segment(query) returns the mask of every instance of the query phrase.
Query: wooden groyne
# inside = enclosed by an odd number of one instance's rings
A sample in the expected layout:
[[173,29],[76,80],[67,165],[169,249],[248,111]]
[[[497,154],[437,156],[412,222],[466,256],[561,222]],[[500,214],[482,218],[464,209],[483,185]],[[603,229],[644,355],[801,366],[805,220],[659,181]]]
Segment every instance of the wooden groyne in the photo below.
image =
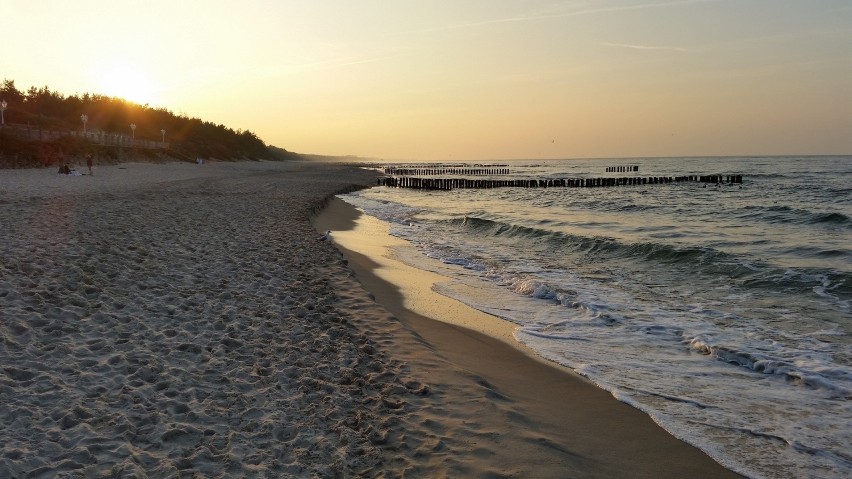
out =
[[450,167],[444,166],[422,167],[383,167],[384,175],[409,176],[451,175],[484,176],[506,175],[510,174],[510,168],[497,167],[502,165],[489,166],[485,165],[480,167]]
[[399,176],[401,177],[380,177],[376,179],[379,186],[406,188],[439,190],[500,188],[505,187],[528,188],[546,188],[551,187],[578,188],[653,185],[674,183],[693,182],[719,184],[742,184],[742,175],[690,175],[686,176],[662,177],[577,178],[561,179],[479,179],[457,178],[428,178]]
[[639,165],[624,165],[622,166],[614,166],[606,167],[605,172],[639,172]]

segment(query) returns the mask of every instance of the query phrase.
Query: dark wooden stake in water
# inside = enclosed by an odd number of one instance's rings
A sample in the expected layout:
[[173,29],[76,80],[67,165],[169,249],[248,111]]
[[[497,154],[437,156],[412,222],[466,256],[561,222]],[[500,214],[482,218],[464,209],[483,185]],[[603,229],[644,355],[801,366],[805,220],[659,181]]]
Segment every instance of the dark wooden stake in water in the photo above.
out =
[[606,167],[606,172],[638,172],[639,168],[638,165],[624,165],[622,166],[614,166]]
[[558,187],[579,188],[623,186],[668,184],[673,183],[694,182],[718,184],[742,184],[742,175],[690,175],[686,176],[664,177],[571,178],[552,179],[479,179],[457,178],[431,178],[400,176],[380,177],[376,179],[379,186],[437,190],[497,188],[505,187],[538,188]]

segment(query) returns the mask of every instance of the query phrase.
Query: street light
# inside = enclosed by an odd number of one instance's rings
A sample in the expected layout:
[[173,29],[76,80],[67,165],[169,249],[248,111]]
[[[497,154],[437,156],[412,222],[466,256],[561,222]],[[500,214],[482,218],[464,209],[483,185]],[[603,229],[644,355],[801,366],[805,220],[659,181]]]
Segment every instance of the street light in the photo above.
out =
[[161,129],[161,132],[160,130],[162,137],[162,142],[163,148],[165,145],[165,135],[166,131],[165,129]]
[[88,115],[84,114],[83,113],[80,117],[81,120],[83,124],[83,132],[85,135],[86,131],[86,126],[88,119]]
[[130,127],[132,131],[132,139],[135,143],[135,134],[136,124],[131,122]]
[[1,100],[3,101],[0,101],[0,126],[5,127],[5,120],[3,111],[4,112],[7,108],[8,104],[5,100]]

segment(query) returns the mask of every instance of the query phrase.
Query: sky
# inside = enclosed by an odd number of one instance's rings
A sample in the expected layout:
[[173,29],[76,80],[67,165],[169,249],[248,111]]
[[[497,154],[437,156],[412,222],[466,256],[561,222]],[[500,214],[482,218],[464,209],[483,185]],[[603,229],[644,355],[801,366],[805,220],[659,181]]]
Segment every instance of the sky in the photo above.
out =
[[257,134],[265,142],[294,152],[419,161],[671,156],[784,155],[852,154],[852,0],[298,0],[149,0],[2,0],[0,7],[0,79],[14,80],[18,90],[46,86],[65,95],[99,92]]

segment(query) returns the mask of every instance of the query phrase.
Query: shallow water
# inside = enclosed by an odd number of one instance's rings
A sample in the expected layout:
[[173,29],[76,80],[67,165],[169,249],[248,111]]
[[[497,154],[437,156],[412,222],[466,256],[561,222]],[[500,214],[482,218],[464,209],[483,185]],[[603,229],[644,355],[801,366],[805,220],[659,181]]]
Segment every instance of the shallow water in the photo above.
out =
[[[519,325],[516,338],[549,359],[577,370],[618,398],[642,410],[675,435],[699,447],[731,469],[753,477],[848,477],[852,472],[852,311],[852,157],[788,157],[780,158],[719,158],[520,161],[507,163],[513,178],[560,178],[742,174],[743,185],[709,185],[694,183],[598,188],[507,188],[472,190],[430,191],[380,187],[344,196],[344,200],[393,225],[392,234],[410,240],[423,255],[403,259],[413,265],[449,276],[453,282],[438,285],[439,292]],[[639,172],[606,173],[606,166],[637,165]]]

